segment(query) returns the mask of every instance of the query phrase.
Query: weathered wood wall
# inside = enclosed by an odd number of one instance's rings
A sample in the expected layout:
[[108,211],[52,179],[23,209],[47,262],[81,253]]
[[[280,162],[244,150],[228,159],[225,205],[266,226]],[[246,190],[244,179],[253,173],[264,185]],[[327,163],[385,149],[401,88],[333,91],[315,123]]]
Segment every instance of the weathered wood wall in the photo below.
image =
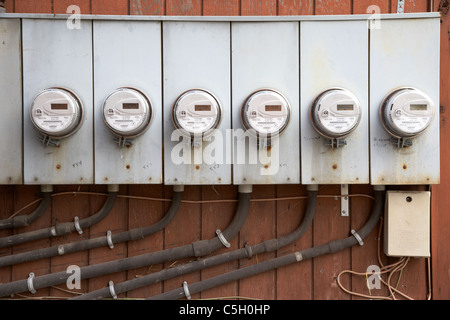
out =
[[[382,14],[396,12],[397,0],[159,0],[43,0],[39,1],[19,0],[6,0],[6,12],[27,13],[65,13],[68,6],[74,4],[80,6],[82,14],[162,15],[317,15],[366,13],[368,5],[379,5]],[[236,199],[237,186],[188,186],[183,196],[183,200],[197,200],[193,203],[183,202],[179,213],[166,229],[145,239],[116,245],[114,249],[102,248],[6,267],[0,267],[0,282],[4,283],[27,278],[31,271],[37,276],[64,270],[70,265],[83,266],[170,248],[214,237],[216,229],[224,229],[231,220],[236,204],[232,202],[204,202],[205,200]],[[449,148],[450,127],[446,123],[449,102],[449,34],[448,1],[406,0],[406,12],[437,11],[440,5],[442,13],[441,76],[441,184],[432,188],[432,282],[429,281],[428,259],[412,259],[402,273],[398,288],[415,299],[427,299],[431,286],[433,299],[450,299],[450,291],[449,216],[446,209],[450,206],[450,183]],[[369,265],[377,264],[378,228],[367,237],[364,246],[351,248],[336,254],[321,257],[238,281],[194,295],[193,298],[243,297],[263,299],[358,299],[341,290],[336,283],[336,276],[343,270],[365,271]],[[276,253],[268,253],[244,260],[232,262],[119,295],[119,297],[138,298],[148,297],[181,286],[184,280],[190,283],[278,256],[348,236],[351,229],[360,228],[370,214],[372,199],[365,197],[351,197],[351,217],[340,216],[340,200],[322,197],[318,201],[316,217],[311,228],[300,240]],[[248,219],[238,236],[231,241],[231,250],[242,247],[244,243],[255,244],[265,240],[284,235],[294,230],[302,218],[306,200],[295,199],[276,201],[270,199],[306,195],[306,186],[254,186],[253,199],[269,199],[252,202]],[[0,250],[0,256],[18,253],[63,243],[102,236],[109,230],[114,233],[152,224],[160,219],[170,204],[166,201],[152,201],[121,197],[110,214],[102,221],[80,235],[73,234],[59,238],[40,240]],[[28,227],[13,231],[7,230],[0,231],[0,237],[46,227],[62,222],[73,221],[74,216],[87,217],[100,208],[105,199],[103,195],[68,194],[54,197],[51,208],[37,221]],[[0,186],[0,219],[4,219],[41,196],[39,186]],[[75,292],[85,292],[105,287],[110,279],[116,283],[178,264],[184,261],[175,261],[82,281],[82,288]],[[169,186],[132,185],[120,187],[120,195],[171,199],[172,191]],[[347,288],[364,294],[389,295],[386,288],[369,292],[365,284],[365,278],[345,275],[341,279]],[[75,294],[63,290],[65,285],[38,290],[34,297],[70,297]],[[57,186],[54,193],[69,191],[107,192],[103,186]],[[372,195],[371,186],[351,186],[350,193]],[[337,186],[321,186],[319,194],[324,195],[340,194]],[[382,256],[384,265],[396,261]],[[13,298],[32,297],[26,292]],[[30,213],[35,204],[24,211]]]

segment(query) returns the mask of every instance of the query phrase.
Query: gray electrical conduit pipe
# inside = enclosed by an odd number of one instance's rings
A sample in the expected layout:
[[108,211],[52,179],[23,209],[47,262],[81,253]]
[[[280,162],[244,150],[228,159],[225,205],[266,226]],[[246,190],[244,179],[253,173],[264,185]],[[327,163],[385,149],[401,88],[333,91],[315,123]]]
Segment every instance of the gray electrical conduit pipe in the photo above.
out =
[[40,259],[48,258],[105,246],[109,246],[111,249],[116,244],[129,241],[142,239],[166,227],[176,215],[178,211],[181,202],[182,194],[184,190],[184,186],[176,185],[178,186],[174,186],[174,192],[171,206],[162,219],[153,225],[146,227],[138,228],[122,232],[115,234],[111,234],[101,237],[74,242],[31,251],[2,257],[0,257],[0,267],[28,262]]
[[182,288],[177,289],[148,298],[147,300],[170,300],[183,298],[187,297],[189,299],[191,294],[196,293],[234,281],[292,264],[316,257],[328,254],[335,253],[358,244],[363,245],[362,241],[375,227],[380,219],[383,210],[384,202],[384,186],[375,186],[375,201],[371,215],[362,228],[357,232],[352,231],[353,236],[339,240],[335,240],[319,246],[314,247],[276,258],[263,262],[214,277],[196,283],[190,284],[184,283]]
[[[235,260],[246,258],[250,258],[254,255],[269,252],[273,252],[292,243],[301,238],[311,225],[315,214],[318,185],[312,185],[308,187],[308,198],[306,210],[301,222],[297,228],[288,235],[275,239],[265,241],[261,243],[232,251],[198,260],[147,275],[120,283],[114,284],[114,293],[116,297],[119,294],[133,290],[172,278],[192,272],[201,270]],[[73,298],[70,300],[92,300],[106,298],[112,296],[111,287],[107,287],[94,291]]]
[[[228,241],[234,238],[240,230],[244,223],[248,215],[249,208],[252,189],[252,185],[239,185],[239,191],[237,208],[233,219],[227,228],[217,237],[207,240],[201,240],[188,245],[173,248],[145,254],[83,267],[80,268],[80,276],[82,280],[142,267],[189,257],[199,257],[208,255],[224,245],[223,240]],[[31,272],[28,279],[2,284],[0,284],[0,297],[7,296],[16,293],[35,290],[65,283],[70,276],[66,271],[35,277]]]
[[74,222],[67,222],[59,224],[55,226],[28,232],[0,238],[0,248],[11,246],[44,238],[66,235],[76,231],[80,233],[85,229],[97,223],[107,216],[113,207],[118,194],[118,185],[108,185],[108,196],[102,208],[95,214],[87,218],[78,221],[76,216]]
[[39,205],[33,212],[28,215],[22,215],[2,220],[0,220],[0,230],[16,228],[25,227],[29,225],[43,215],[51,204],[51,199],[53,190],[51,185],[41,185],[41,191],[43,198]]

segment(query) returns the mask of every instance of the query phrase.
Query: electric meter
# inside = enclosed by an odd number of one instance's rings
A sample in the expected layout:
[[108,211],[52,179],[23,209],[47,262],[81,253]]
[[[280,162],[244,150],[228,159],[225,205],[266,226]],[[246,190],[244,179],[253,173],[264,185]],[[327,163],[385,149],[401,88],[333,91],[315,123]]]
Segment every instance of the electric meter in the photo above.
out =
[[380,115],[382,124],[388,133],[395,138],[402,139],[410,139],[419,135],[429,127],[432,122],[435,115],[435,108],[431,99],[424,93],[417,89],[409,87],[403,87],[395,90],[386,96],[382,104],[380,110]]
[[103,118],[106,125],[114,135],[125,138],[133,138],[143,134],[150,124],[152,116],[152,107],[150,102],[144,94],[138,90],[131,88],[119,88],[110,94],[106,99],[103,106]]
[[264,89],[253,93],[247,99],[241,109],[241,120],[245,129],[252,133],[253,129],[257,136],[264,135],[268,137],[274,137],[283,133],[287,126],[290,120],[290,106],[286,98],[280,93],[274,90],[268,89]]
[[192,137],[197,136],[207,136],[217,129],[221,120],[221,107],[217,99],[210,93],[204,90],[198,89],[193,89],[182,94],[176,101],[173,107],[172,114],[172,119],[175,127],[184,133]]
[[69,136],[76,132],[81,125],[83,117],[83,108],[81,103],[77,96],[69,90],[61,88],[49,88],[40,93],[34,100],[33,104],[30,110],[31,119],[33,124],[44,137],[44,141],[48,139],[54,139],[58,140]]
[[356,129],[361,119],[361,108],[356,96],[349,91],[341,88],[332,88],[321,93],[315,100],[311,106],[310,113],[311,122],[315,130],[324,137],[330,139],[343,139]]

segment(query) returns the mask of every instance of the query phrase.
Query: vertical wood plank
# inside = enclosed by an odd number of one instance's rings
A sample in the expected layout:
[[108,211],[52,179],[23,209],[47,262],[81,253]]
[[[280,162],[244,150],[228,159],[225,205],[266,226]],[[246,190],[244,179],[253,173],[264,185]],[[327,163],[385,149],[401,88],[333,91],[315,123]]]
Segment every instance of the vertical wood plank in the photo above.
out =
[[[276,206],[274,201],[258,201],[251,203],[247,220],[240,233],[240,247],[244,247],[245,243],[253,245],[272,239],[276,237]],[[239,296],[246,297],[271,300],[276,299],[276,271],[272,270],[262,274],[239,280]],[[253,188],[252,198],[257,199],[272,198],[276,196],[276,190],[275,186],[267,185],[255,185]],[[251,259],[245,259],[240,261],[240,268],[252,265],[256,263],[265,261],[276,257],[276,253],[273,252],[256,255]]]
[[432,214],[431,216],[432,244],[431,260],[432,264],[432,298],[438,300],[450,300],[450,251],[448,248],[450,241],[450,234],[447,227],[450,223],[450,217],[447,210],[450,206],[450,182],[448,178],[450,175],[450,165],[448,159],[450,155],[450,144],[446,142],[450,136],[450,128],[448,120],[450,109],[450,93],[448,89],[450,85],[450,17],[449,6],[445,7],[438,5],[446,1],[435,1],[435,10],[441,10],[441,43],[440,68],[441,72],[440,91],[440,129],[441,177],[441,184],[432,186]]
[[165,15],[193,15],[191,16],[197,15],[201,15],[202,13],[202,1],[200,0],[166,0],[166,10]]
[[21,0],[15,0],[15,12],[18,13],[53,13],[53,5],[52,0],[37,1]]
[[[51,225],[54,226],[63,223],[73,222],[76,215],[81,220],[89,217],[90,213],[89,203],[90,195],[62,195],[60,196],[54,196],[52,200],[52,221]],[[61,256],[57,256],[50,258],[50,272],[53,273],[67,270],[70,265],[75,265],[81,267],[88,265],[88,251],[83,251]],[[89,230],[84,230],[81,235],[76,232],[67,235],[56,237],[50,239],[50,246],[54,246],[84,240],[89,238]],[[71,297],[73,295],[62,290],[69,290],[68,289],[66,283],[56,286],[61,289],[50,288],[50,295],[53,296],[64,297],[62,296]],[[61,192],[84,191],[88,191],[88,187],[83,187],[78,190],[71,186],[58,186],[53,188],[56,194]],[[71,290],[80,293],[87,291],[87,281],[82,281],[80,290]]]
[[[336,277],[342,270],[351,268],[351,249],[347,248],[339,252],[314,258],[313,264],[314,272],[314,291],[313,300],[345,300],[349,298],[336,284]],[[341,216],[340,203],[340,198],[321,198],[318,202],[316,214],[313,229],[313,240],[314,246],[321,245],[333,240],[343,239],[349,236],[350,228],[350,217]],[[340,195],[340,186],[332,185],[326,186],[320,186],[319,195]],[[349,288],[349,282],[344,280],[345,287]]]
[[70,6],[74,5],[79,7],[80,9],[80,13],[83,14],[90,14],[91,12],[90,3],[92,2],[89,0],[80,0],[76,1],[72,0],[53,0],[54,9],[54,13],[57,14],[64,14],[68,13],[71,14],[74,12],[70,10],[67,13],[69,6]]
[[352,7],[351,6],[351,0],[315,0],[315,15],[332,15],[347,14],[351,14]]
[[240,14],[240,0],[224,0],[220,1],[212,0],[203,0],[203,15],[208,16],[235,16]]
[[14,7],[14,1],[16,0],[6,0],[4,3],[4,8],[5,6],[6,13],[13,13],[15,12]]
[[[129,199],[129,219],[128,224],[130,230],[138,228],[143,228],[156,224],[164,215],[170,206],[170,202],[165,203],[158,201],[152,201]],[[164,235],[164,229],[154,234],[148,236],[142,239],[128,242],[128,257],[140,255],[150,252],[155,252],[163,250],[164,242],[163,233]],[[171,188],[165,188],[161,186],[149,185],[129,185],[129,194],[133,196],[141,197],[164,198],[171,199]],[[127,293],[127,298],[132,298],[149,297],[161,293],[162,288],[162,284],[160,283],[153,286],[149,286],[137,289]],[[150,273],[162,270],[163,264],[159,264],[137,269],[129,270],[127,278],[130,280]]]
[[113,15],[127,15],[128,13],[128,0],[91,0],[92,14]]
[[[215,231],[218,230],[224,231],[233,219],[237,203],[218,203],[206,203],[202,204],[202,239],[210,239],[216,236]],[[203,186],[202,195],[203,200],[212,200],[237,199],[236,186]],[[217,288],[213,288],[201,293],[201,298],[205,299],[208,298],[231,297],[238,295],[238,287],[236,282],[223,285]],[[238,261],[233,261],[217,266],[206,269],[201,272],[201,279],[207,279],[214,276],[234,270],[238,268]],[[223,247],[213,253],[214,255],[223,253],[229,251],[238,249],[239,243],[239,235],[232,239],[227,239],[231,245],[230,249]]]
[[[391,12],[390,1],[388,0],[360,0],[356,1],[353,1],[353,14],[374,14],[381,13],[379,14],[389,13]],[[377,6],[379,11],[374,10],[370,10],[374,7],[371,6]]]
[[[18,264],[12,266],[12,281],[15,281],[27,279],[30,273],[33,272],[36,277],[50,273],[50,259],[43,259],[26,263]],[[40,197],[40,186],[18,186],[15,191],[14,200],[14,211],[18,210],[32,202]],[[19,234],[32,231],[37,230],[51,226],[51,208],[49,208],[37,221],[26,227],[15,229],[13,234]],[[49,238],[33,241],[17,245],[12,248],[12,254],[30,251],[47,247],[51,244],[51,240]],[[50,288],[44,288],[37,290],[35,294],[28,292],[24,292],[14,296],[19,298],[22,296],[32,297],[49,296]]]
[[241,16],[264,15],[277,15],[277,4],[276,0],[241,0]]
[[314,14],[314,0],[278,0],[278,15],[282,16],[283,15],[310,15]]
[[[14,186],[0,186],[0,220],[6,219],[10,218],[12,214],[14,214]],[[11,274],[12,266],[7,266],[5,267],[0,267],[0,283],[6,283],[11,281],[12,277],[12,272]],[[0,256],[9,256],[12,252],[12,248],[6,247],[8,248],[0,248]],[[0,231],[0,238],[12,235],[13,233],[12,229],[5,229]],[[28,210],[21,213],[22,214],[26,214],[32,211]]]
[[133,15],[163,15],[164,13],[165,0],[130,0],[130,14]]
[[[277,270],[276,282],[277,290],[277,300],[310,300],[312,297],[312,262],[310,259],[299,263],[289,265]],[[277,215],[277,239],[294,232],[303,220],[307,206],[307,199],[301,200],[291,200],[277,201],[276,207]],[[312,224],[304,235],[293,243],[277,251],[277,256],[282,256],[308,248],[312,247]],[[306,187],[301,185],[277,185],[277,198],[290,197],[307,196]]]
[[[201,224],[202,204],[192,203],[183,203],[178,214],[165,230],[164,235],[164,249],[168,249],[181,246],[188,245],[196,241],[200,241],[202,228]],[[180,276],[175,278],[164,281],[163,287],[163,291],[169,291],[173,289],[182,287],[183,281],[187,281],[188,284],[200,281],[200,272],[195,272],[189,274]],[[187,200],[201,200],[202,194],[202,186],[186,186],[185,189],[183,198]],[[179,259],[175,261],[169,261],[164,264],[164,268],[169,268],[172,266],[177,266],[183,263],[193,260],[196,257],[186,257],[188,258]],[[192,299],[198,299],[200,294],[192,294]]]
[[[108,230],[113,234],[122,232],[128,230],[128,199],[121,198],[117,198],[112,209],[104,219],[89,228],[89,232],[90,238],[96,238],[106,236]],[[127,243],[119,243],[114,245],[112,249],[105,246],[89,250],[89,265],[99,264],[103,262],[121,259],[127,257]],[[127,277],[127,271],[106,275],[91,279],[88,282],[88,290],[91,291],[99,289],[107,286],[109,281],[113,281],[115,283],[125,281]],[[103,205],[107,197],[95,197],[91,197],[91,203],[89,211],[91,215],[97,212]],[[120,186],[119,194],[127,194],[127,186]],[[96,192],[105,192],[105,186],[95,186]],[[123,297],[127,294],[124,293],[117,296],[119,297]]]
[[[417,12],[427,12],[428,10],[428,1],[426,0],[405,0],[404,8],[404,12],[406,13]],[[391,3],[391,10],[392,14],[397,12],[398,1],[396,0],[392,0]]]

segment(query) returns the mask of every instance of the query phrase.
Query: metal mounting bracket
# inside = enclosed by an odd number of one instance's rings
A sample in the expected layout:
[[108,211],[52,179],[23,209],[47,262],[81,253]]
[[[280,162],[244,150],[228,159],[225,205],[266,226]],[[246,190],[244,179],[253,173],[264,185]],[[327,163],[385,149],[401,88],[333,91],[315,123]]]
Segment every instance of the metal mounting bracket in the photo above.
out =
[[402,14],[404,13],[405,1],[403,0],[398,0],[397,7],[397,14]]
[[341,184],[341,216],[349,216],[349,208],[348,189],[348,184]]

